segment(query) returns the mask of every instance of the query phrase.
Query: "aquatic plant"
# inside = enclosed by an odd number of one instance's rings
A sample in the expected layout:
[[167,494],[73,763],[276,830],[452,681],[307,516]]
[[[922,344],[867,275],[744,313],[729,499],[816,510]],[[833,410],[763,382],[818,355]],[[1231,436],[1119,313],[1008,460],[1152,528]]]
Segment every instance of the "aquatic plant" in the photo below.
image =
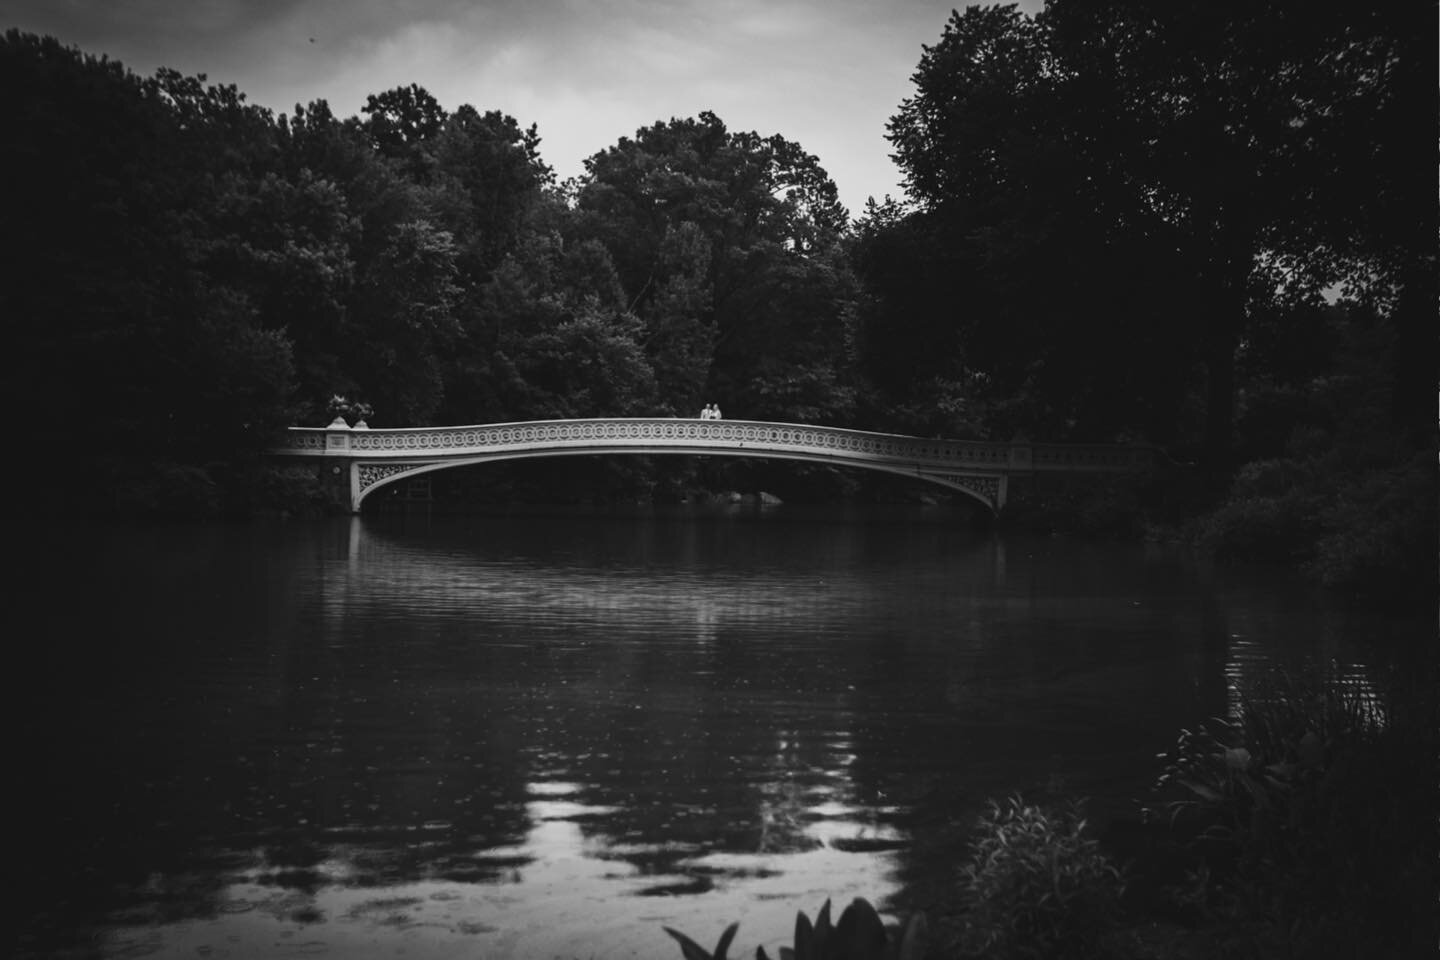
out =
[[1018,793],[1002,803],[992,800],[979,820],[968,860],[961,866],[962,894],[965,910],[960,946],[965,954],[996,958],[1089,957],[1101,954],[1106,935],[1113,929],[1125,883],[1120,869],[1101,851],[1082,814],[1082,803],[1077,800],[1061,805],[1026,804]]
[[[875,908],[865,898],[856,898],[843,911],[837,923],[831,923],[831,903],[827,899],[813,924],[803,911],[797,912],[793,945],[779,947],[779,960],[885,960],[889,941],[887,931]],[[726,953],[739,924],[731,924],[722,934],[714,953],[710,953],[690,938],[668,926],[662,929],[680,944],[685,960],[726,960]],[[911,917],[902,934],[895,955],[898,960],[919,960],[923,953],[926,928],[925,915],[918,913]],[[756,949],[757,960],[770,960],[763,946]]]

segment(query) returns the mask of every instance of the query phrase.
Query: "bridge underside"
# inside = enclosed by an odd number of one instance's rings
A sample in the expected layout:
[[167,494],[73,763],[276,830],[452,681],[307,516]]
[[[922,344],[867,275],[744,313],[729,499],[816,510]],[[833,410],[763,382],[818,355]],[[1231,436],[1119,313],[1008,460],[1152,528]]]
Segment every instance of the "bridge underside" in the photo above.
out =
[[812,453],[753,450],[729,450],[707,446],[685,447],[671,444],[650,446],[629,444],[612,448],[596,447],[581,449],[547,449],[440,458],[419,458],[402,461],[355,458],[348,463],[348,491],[351,511],[358,514],[365,499],[376,491],[401,481],[447,469],[509,460],[577,456],[643,455],[723,457],[759,459],[776,459],[824,464],[828,466],[876,471],[928,482],[973,498],[997,515],[1004,507],[1008,490],[1008,478],[1003,474],[970,474],[926,468],[922,465],[906,465]]

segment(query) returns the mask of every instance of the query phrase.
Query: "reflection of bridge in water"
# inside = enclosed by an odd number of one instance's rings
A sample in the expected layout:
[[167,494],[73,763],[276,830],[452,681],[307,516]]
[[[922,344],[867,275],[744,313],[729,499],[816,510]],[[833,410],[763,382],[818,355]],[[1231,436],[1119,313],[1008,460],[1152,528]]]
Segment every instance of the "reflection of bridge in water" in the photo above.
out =
[[833,427],[764,422],[665,418],[631,418],[548,421],[398,429],[352,429],[339,422],[327,428],[291,428],[271,455],[318,461],[332,483],[341,485],[353,512],[359,512],[365,497],[384,486],[441,469],[500,460],[558,456],[640,454],[725,456],[797,460],[879,471],[915,478],[966,494],[998,513],[1006,505],[1011,479],[1045,473],[1133,472],[1151,463],[1151,450],[1140,446],[1009,443],[930,439]]
[[[935,605],[951,604],[955,595],[972,596],[987,609],[1005,608],[1028,614],[1036,602],[1031,596],[1005,594],[1006,547],[1000,540],[967,538],[954,548],[970,573],[960,581],[947,566],[896,560],[881,566],[862,562],[867,545],[861,528],[830,524],[808,534],[802,557],[814,576],[801,591],[784,571],[789,559],[778,534],[760,538],[756,550],[719,572],[696,563],[695,553],[703,551],[699,525],[687,522],[672,526],[625,521],[626,538],[642,542],[644,559],[621,564],[571,558],[556,560],[514,555],[492,556],[475,546],[495,535],[426,540],[401,536],[381,523],[352,517],[336,546],[343,544],[345,563],[334,568],[322,594],[328,611],[338,620],[360,605],[384,617],[449,618],[476,624],[508,612],[578,623],[601,624],[613,634],[665,624],[676,636],[699,642],[714,640],[722,630],[802,617],[811,627],[809,639],[822,649],[831,630],[845,628],[861,611],[887,605],[901,585],[930,587],[926,594]],[[928,603],[913,599],[893,612],[897,625],[909,614],[928,614]],[[485,528],[526,525],[515,518],[489,518]],[[593,526],[584,536],[604,536]],[[666,571],[664,578],[654,576],[655,566]]]

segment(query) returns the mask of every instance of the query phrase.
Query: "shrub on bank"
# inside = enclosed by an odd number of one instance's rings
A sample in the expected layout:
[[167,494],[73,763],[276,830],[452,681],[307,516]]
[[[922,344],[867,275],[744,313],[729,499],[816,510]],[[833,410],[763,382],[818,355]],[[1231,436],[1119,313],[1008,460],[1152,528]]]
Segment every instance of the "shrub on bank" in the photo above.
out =
[[1281,459],[1245,464],[1236,475],[1227,500],[1197,523],[1194,536],[1201,547],[1221,559],[1253,559],[1285,562],[1308,560],[1313,554],[1315,542],[1322,532],[1321,518],[1325,499],[1311,472],[1295,462]]
[[1182,896],[1210,922],[1231,930],[1258,955],[1364,957],[1434,945],[1434,793],[1438,736],[1433,679],[1392,683],[1378,691],[1352,678],[1312,671],[1301,674],[1279,674],[1243,701],[1233,717],[1213,719],[1194,732],[1183,731],[1157,787],[1163,800],[1152,809],[1193,840],[1188,847],[1192,882]]
[[967,956],[994,958],[1088,958],[1103,955],[1105,943],[1116,924],[1124,882],[1121,872],[1104,853],[1089,829],[1078,800],[1060,806],[1026,804],[1018,794],[1001,803],[993,800],[979,821],[968,859],[961,867],[961,898],[965,907],[960,949]]
[[[224,492],[207,470],[200,466],[169,461],[147,462],[116,461],[106,471],[110,497],[103,509],[115,518],[180,520],[213,519],[223,514]],[[88,508],[102,507],[100,503],[93,503]]]
[[1216,557],[1301,563],[1310,575],[1328,587],[1375,598],[1432,589],[1436,579],[1437,478],[1431,452],[1419,452],[1398,463],[1374,463],[1365,468],[1335,454],[1308,461],[1280,459],[1247,464],[1236,476],[1227,500],[1192,525],[1191,534],[1197,545]]
[[1310,570],[1325,586],[1374,596],[1434,589],[1437,577],[1437,475],[1431,452],[1424,452],[1397,466],[1366,471],[1341,488],[1325,507],[1321,517],[1323,532],[1316,544]]
[[322,516],[346,512],[348,505],[338,502],[335,494],[320,482],[313,467],[293,465],[265,465],[243,478],[241,493],[247,504],[246,512],[250,514],[276,514],[284,516]]

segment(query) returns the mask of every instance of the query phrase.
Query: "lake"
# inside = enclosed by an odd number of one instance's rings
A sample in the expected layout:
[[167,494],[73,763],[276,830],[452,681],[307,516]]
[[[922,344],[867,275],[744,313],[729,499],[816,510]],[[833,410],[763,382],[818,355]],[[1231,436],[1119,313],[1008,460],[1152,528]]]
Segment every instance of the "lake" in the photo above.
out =
[[729,507],[524,508],[460,517],[409,515],[228,526],[56,531],[24,552],[17,611],[20,806],[11,823],[24,837],[19,904],[19,956],[541,958],[680,957],[661,926],[677,927],[709,947],[728,922],[741,922],[734,957],[787,943],[796,912],[864,896],[882,907],[934,852],[909,843],[916,818],[972,815],[988,798],[1064,784],[1105,815],[1122,815],[1146,790],[1179,730],[1220,712],[1265,667],[1319,656],[1361,671],[1364,640],[1391,628],[1334,610],[1285,570],[1207,567],[1170,548],[981,534],[948,507]]

